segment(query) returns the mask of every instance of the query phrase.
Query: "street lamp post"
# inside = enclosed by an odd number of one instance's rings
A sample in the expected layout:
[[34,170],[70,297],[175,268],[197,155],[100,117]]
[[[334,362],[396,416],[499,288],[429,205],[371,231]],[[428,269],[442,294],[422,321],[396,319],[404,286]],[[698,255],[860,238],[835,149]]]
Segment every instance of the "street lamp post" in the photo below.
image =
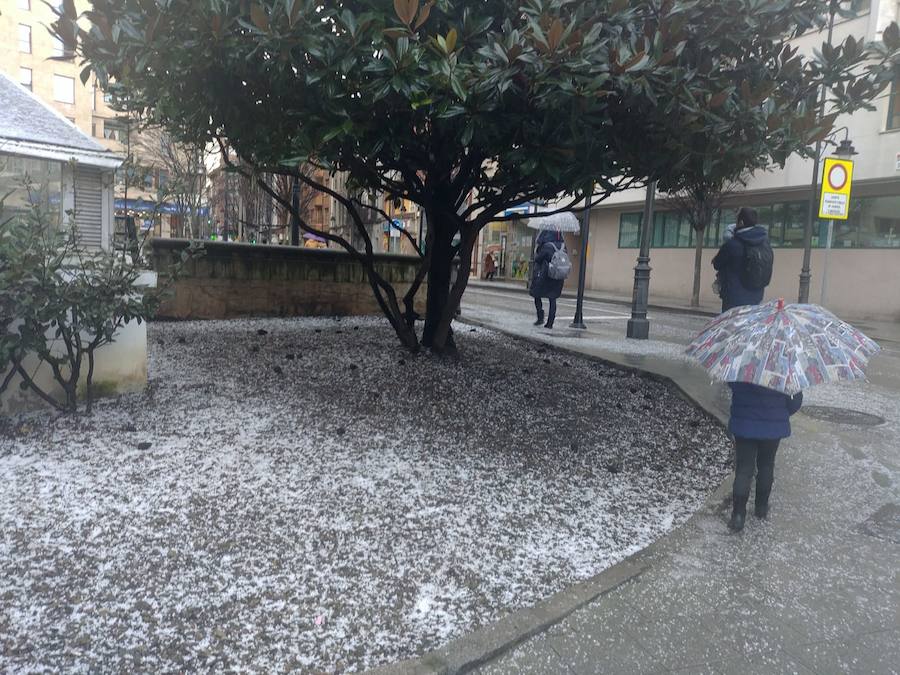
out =
[[[811,193],[807,218],[804,229],[804,251],[800,278],[798,298],[798,303],[808,303],[811,279],[811,255],[813,226],[816,218],[819,176],[819,163],[821,159],[822,147],[822,140],[816,141],[811,184]],[[837,0],[831,0],[829,10],[829,24],[827,38],[827,45],[831,47],[835,17],[837,10]],[[823,84],[820,91],[818,116],[820,120],[824,113],[827,91]]]
[[634,282],[632,308],[632,315],[627,324],[627,337],[634,339],[649,339],[649,321],[647,317],[648,309],[649,288],[651,268],[649,264],[650,260],[649,252],[653,227],[653,213],[655,201],[656,182],[652,181],[647,187],[644,209],[642,217],[640,251],[634,271]]
[[585,208],[582,215],[581,240],[581,248],[576,306],[575,315],[571,327],[578,329],[586,329],[587,327],[583,319],[583,306],[585,286],[590,226],[591,196],[593,192],[593,184],[585,195]]

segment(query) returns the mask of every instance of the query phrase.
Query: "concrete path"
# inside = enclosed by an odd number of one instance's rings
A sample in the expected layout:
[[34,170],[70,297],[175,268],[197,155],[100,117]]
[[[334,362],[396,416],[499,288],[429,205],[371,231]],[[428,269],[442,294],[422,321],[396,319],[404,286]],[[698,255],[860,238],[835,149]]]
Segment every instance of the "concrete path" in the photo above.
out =
[[[725,526],[731,500],[727,485],[703,512],[641,556],[645,572],[596,599],[551,628],[481,668],[480,673],[900,673],[900,341],[900,327],[883,324],[876,329],[885,351],[872,364],[870,384],[815,389],[808,395],[804,411],[794,418],[794,436],[784,443],[778,457],[770,519],[766,523],[750,518],[743,534],[731,535]],[[652,316],[654,341],[626,342],[623,307],[594,301],[587,305],[588,332],[566,329],[572,313],[564,300],[554,331],[531,327],[531,300],[516,291],[478,288],[467,294],[462,317],[498,329],[667,375],[709,410],[723,417],[729,400],[721,387],[712,387],[702,372],[682,357],[683,346],[706,318],[656,310]]]

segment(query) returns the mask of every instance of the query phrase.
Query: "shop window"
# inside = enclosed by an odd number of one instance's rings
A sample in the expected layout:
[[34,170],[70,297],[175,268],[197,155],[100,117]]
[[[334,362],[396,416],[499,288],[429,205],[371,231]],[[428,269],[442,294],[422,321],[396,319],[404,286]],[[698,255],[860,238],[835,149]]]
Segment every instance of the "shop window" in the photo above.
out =
[[74,78],[53,74],[53,96],[55,101],[68,104],[74,104]]
[[32,53],[32,45],[31,26],[20,23],[18,31],[19,51],[28,54]]
[[804,244],[805,227],[808,216],[808,202],[791,202],[779,204],[778,214],[781,221],[781,229],[782,235],[780,245],[786,248],[802,248]]
[[855,224],[858,229],[857,244],[860,248],[900,248],[900,196],[881,196],[875,197],[855,199],[851,200],[851,215],[855,215]]
[[900,129],[900,77],[892,82],[890,91],[887,122],[886,126],[887,130]]

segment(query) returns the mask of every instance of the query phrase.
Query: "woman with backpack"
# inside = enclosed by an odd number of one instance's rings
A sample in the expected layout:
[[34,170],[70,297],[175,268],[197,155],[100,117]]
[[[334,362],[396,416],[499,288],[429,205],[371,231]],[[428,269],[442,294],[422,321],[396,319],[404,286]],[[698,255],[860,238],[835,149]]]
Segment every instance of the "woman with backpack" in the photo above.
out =
[[536,240],[533,272],[530,288],[530,294],[534,299],[537,317],[534,325],[538,326],[544,323],[545,316],[541,299],[546,297],[549,301],[549,310],[545,326],[548,330],[553,328],[557,306],[556,300],[560,297],[565,279],[570,267],[562,234],[554,230],[542,230]]
[[713,267],[717,271],[720,284],[723,312],[739,306],[759,304],[763,298],[765,289],[771,281],[774,257],[766,229],[758,225],[758,214],[753,208],[743,207],[738,212],[734,236],[723,244],[712,262]]

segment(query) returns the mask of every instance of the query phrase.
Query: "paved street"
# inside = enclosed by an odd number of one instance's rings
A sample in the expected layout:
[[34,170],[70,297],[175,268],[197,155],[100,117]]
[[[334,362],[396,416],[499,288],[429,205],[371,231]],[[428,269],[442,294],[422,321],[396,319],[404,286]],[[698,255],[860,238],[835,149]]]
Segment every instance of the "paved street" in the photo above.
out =
[[[900,342],[896,325],[868,324],[864,327],[881,343],[885,351],[873,361],[870,384],[816,389],[807,396],[804,412],[794,418],[794,435],[779,450],[770,521],[750,520],[742,535],[730,535],[725,526],[731,498],[726,486],[696,518],[640,555],[647,571],[566,618],[557,625],[483,667],[480,673],[900,673],[900,462],[895,444],[900,428]],[[590,300],[584,308],[589,330],[577,333],[568,328],[575,302],[562,299],[556,330],[531,327],[532,301],[523,293],[479,286],[466,294],[462,318],[549,343],[668,375],[703,405],[721,417],[727,407],[727,396],[682,356],[683,345],[706,319],[659,310],[652,313],[652,341],[634,343],[623,339],[628,307]]]

